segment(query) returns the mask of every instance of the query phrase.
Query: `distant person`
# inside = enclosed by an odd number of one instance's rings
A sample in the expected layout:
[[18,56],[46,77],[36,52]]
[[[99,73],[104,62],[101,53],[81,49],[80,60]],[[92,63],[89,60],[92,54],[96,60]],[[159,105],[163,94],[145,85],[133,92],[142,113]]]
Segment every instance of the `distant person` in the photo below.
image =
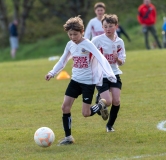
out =
[[18,27],[18,22],[19,21],[15,20],[10,24],[9,28],[10,38],[9,37],[11,49],[11,53],[10,53],[12,58],[14,59],[16,56],[16,52],[18,48],[19,44],[18,39],[18,30],[17,25]]
[[100,35],[104,33],[104,29],[103,31],[101,20],[105,12],[105,8],[106,8],[104,3],[103,2],[99,2],[95,4],[94,7],[94,11],[96,15],[96,17],[90,20],[85,30],[85,32],[84,37],[88,39],[92,39],[94,37],[98,35]]
[[126,37],[129,42],[132,40],[130,38],[122,26],[118,24],[118,29],[117,27],[116,32],[119,38],[120,36],[120,39],[122,34]]
[[163,47],[166,48],[166,17],[164,17],[163,20],[162,31],[163,29],[162,33],[163,37]]
[[92,116],[98,112],[102,110],[101,115],[105,117],[107,116],[104,110],[107,107],[105,106],[106,102],[104,99],[99,100],[99,103],[92,106],[91,105],[92,100],[96,84],[97,85],[101,86],[102,82],[103,72],[105,73],[108,80],[112,82],[116,82],[116,78],[114,74],[110,65],[106,59],[95,46],[92,42],[87,39],[83,38],[84,27],[82,19],[78,15],[77,17],[71,18],[63,25],[64,29],[67,33],[70,39],[66,46],[63,54],[59,60],[55,65],[51,71],[46,74],[45,79],[48,81],[61,71],[66,65],[70,58],[73,60],[72,77],[66,90],[62,107],[62,118],[63,126],[65,134],[65,138],[60,141],[58,145],[66,145],[74,143],[74,139],[71,134],[71,109],[74,102],[76,98],[80,95],[82,95],[82,113],[84,117]]
[[144,34],[145,38],[145,44],[147,49],[150,49],[148,37],[148,32],[151,32],[159,48],[163,48],[162,47],[158,39],[158,37],[156,31],[155,26],[154,26],[156,22],[156,16],[157,18],[156,10],[155,6],[151,3],[151,0],[143,0],[143,4],[140,5],[138,9],[138,13],[137,17],[138,21],[142,26],[142,30]]

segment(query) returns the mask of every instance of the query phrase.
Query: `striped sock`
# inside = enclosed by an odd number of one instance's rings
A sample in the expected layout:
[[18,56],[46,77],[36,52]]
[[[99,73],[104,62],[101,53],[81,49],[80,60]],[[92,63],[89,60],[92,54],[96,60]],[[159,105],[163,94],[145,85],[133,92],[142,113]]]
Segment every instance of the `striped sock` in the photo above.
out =
[[101,105],[96,104],[90,107],[91,113],[90,117],[91,116],[92,116],[98,112],[101,108]]

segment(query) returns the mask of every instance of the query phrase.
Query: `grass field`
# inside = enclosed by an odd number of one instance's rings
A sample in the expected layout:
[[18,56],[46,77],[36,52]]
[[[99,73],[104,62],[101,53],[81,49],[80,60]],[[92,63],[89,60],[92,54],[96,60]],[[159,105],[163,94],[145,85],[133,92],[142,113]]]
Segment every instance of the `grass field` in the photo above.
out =
[[[113,133],[106,133],[105,128],[106,122],[101,119],[98,115],[88,118],[84,118],[81,113],[81,95],[75,102],[72,109],[72,134],[77,142],[73,145],[69,146],[57,146],[57,141],[64,137],[61,118],[61,106],[65,90],[68,84],[69,80],[56,80],[56,78],[48,82],[43,79],[45,75],[54,65],[56,61],[48,61],[48,59],[44,59],[20,61],[0,63],[0,71],[1,75],[0,86],[0,159],[5,160],[67,160],[130,160],[134,159],[153,160],[166,160],[166,132],[157,129],[157,124],[162,121],[166,120],[165,96],[166,88],[165,80],[166,76],[166,50],[156,50],[147,51],[145,50],[127,52],[127,57],[126,64],[121,68],[124,74],[121,76],[123,84],[121,99],[121,107],[118,118],[114,127],[116,131]],[[56,138],[52,146],[48,148],[42,148],[36,145],[33,139],[34,133],[38,128],[44,126],[50,127],[54,131]],[[70,61],[64,69],[71,75],[71,68],[72,62]]]

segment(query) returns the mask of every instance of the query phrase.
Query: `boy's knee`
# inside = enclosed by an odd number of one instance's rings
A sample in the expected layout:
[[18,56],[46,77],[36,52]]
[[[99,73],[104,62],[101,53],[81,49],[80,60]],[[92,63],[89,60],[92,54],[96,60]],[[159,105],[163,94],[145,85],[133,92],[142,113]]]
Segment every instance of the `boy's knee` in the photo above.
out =
[[107,100],[106,102],[108,107],[109,106],[113,103],[112,102],[111,100]]
[[120,102],[120,100],[113,100],[113,105],[118,106],[119,106]]
[[62,108],[61,108],[63,113],[70,113],[70,111],[69,107],[63,105]]

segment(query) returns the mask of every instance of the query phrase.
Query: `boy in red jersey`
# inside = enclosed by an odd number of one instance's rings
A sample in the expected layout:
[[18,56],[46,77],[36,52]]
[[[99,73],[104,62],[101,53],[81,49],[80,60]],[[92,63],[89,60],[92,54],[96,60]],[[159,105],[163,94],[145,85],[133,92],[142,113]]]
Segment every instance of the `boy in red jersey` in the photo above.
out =
[[156,31],[155,26],[154,26],[156,22],[156,9],[154,5],[152,4],[150,0],[143,0],[143,4],[139,6],[138,10],[138,14],[137,17],[138,21],[142,26],[142,30],[144,34],[145,38],[145,44],[147,49],[150,49],[148,38],[148,32],[150,31],[152,34],[159,48],[163,48],[162,47],[158,39],[158,37]]

